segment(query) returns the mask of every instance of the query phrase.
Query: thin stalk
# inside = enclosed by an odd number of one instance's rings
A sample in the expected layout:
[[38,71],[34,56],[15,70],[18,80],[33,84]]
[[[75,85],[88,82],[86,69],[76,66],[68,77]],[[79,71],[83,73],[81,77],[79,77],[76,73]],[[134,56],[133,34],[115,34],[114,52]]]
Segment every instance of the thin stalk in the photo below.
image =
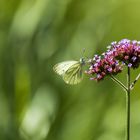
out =
[[134,86],[140,77],[140,73],[139,73],[136,78],[132,83],[130,86],[131,91],[134,87]]
[[127,87],[128,89],[126,93],[126,140],[130,140],[130,90],[131,92],[130,85],[130,69],[128,66],[127,77]]
[[114,81],[120,86],[127,92],[128,89],[127,88],[124,84],[112,75],[110,75],[112,80]]

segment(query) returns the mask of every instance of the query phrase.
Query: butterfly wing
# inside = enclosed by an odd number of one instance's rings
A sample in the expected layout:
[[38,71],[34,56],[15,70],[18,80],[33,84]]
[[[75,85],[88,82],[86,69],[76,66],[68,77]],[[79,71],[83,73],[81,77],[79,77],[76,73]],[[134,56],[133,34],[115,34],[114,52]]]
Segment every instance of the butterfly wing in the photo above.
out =
[[81,82],[82,78],[82,66],[80,62],[78,62],[74,64],[70,67],[68,69],[63,76],[63,80],[68,84],[74,85],[75,84],[79,84],[77,83]]
[[53,69],[57,74],[61,76],[64,75],[67,70],[72,66],[78,63],[78,61],[65,61],[60,63],[59,63],[54,66]]

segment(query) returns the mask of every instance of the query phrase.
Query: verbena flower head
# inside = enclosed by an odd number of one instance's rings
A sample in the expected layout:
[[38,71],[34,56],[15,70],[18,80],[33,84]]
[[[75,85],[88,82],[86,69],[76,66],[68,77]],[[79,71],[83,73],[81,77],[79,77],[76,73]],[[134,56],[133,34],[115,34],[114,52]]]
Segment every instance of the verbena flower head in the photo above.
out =
[[122,71],[122,67],[119,63],[117,59],[116,61],[112,56],[111,54],[112,54],[111,50],[110,52],[103,53],[101,56],[95,55],[92,62],[90,60],[91,64],[90,62],[90,67],[88,71],[86,71],[86,73],[92,75],[91,81],[92,80],[94,80],[99,81],[103,79],[104,79],[105,76],[110,75],[115,75]]
[[134,70],[134,68],[138,68],[140,64],[140,41],[136,41],[136,40],[131,41],[127,39],[124,39],[118,42],[112,42],[109,51],[111,51],[113,56],[120,61],[129,67],[132,67]]

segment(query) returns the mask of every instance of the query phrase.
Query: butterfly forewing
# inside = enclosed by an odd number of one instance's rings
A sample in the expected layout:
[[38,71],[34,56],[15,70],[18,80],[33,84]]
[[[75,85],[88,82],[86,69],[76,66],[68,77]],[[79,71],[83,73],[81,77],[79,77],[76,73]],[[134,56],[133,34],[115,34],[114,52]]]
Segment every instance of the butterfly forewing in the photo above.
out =
[[60,75],[64,75],[67,70],[74,65],[80,62],[76,61],[65,61],[60,63],[59,63],[54,66],[53,69],[56,73]]

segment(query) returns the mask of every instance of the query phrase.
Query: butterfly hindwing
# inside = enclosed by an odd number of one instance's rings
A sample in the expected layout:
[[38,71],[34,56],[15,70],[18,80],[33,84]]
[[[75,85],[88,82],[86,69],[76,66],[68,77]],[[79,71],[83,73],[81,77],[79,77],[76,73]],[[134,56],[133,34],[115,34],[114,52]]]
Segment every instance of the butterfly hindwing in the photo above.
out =
[[67,70],[63,76],[63,80],[68,84],[74,85],[75,84],[79,84],[77,83],[81,82],[82,78],[82,70],[81,65],[79,62],[73,65]]

